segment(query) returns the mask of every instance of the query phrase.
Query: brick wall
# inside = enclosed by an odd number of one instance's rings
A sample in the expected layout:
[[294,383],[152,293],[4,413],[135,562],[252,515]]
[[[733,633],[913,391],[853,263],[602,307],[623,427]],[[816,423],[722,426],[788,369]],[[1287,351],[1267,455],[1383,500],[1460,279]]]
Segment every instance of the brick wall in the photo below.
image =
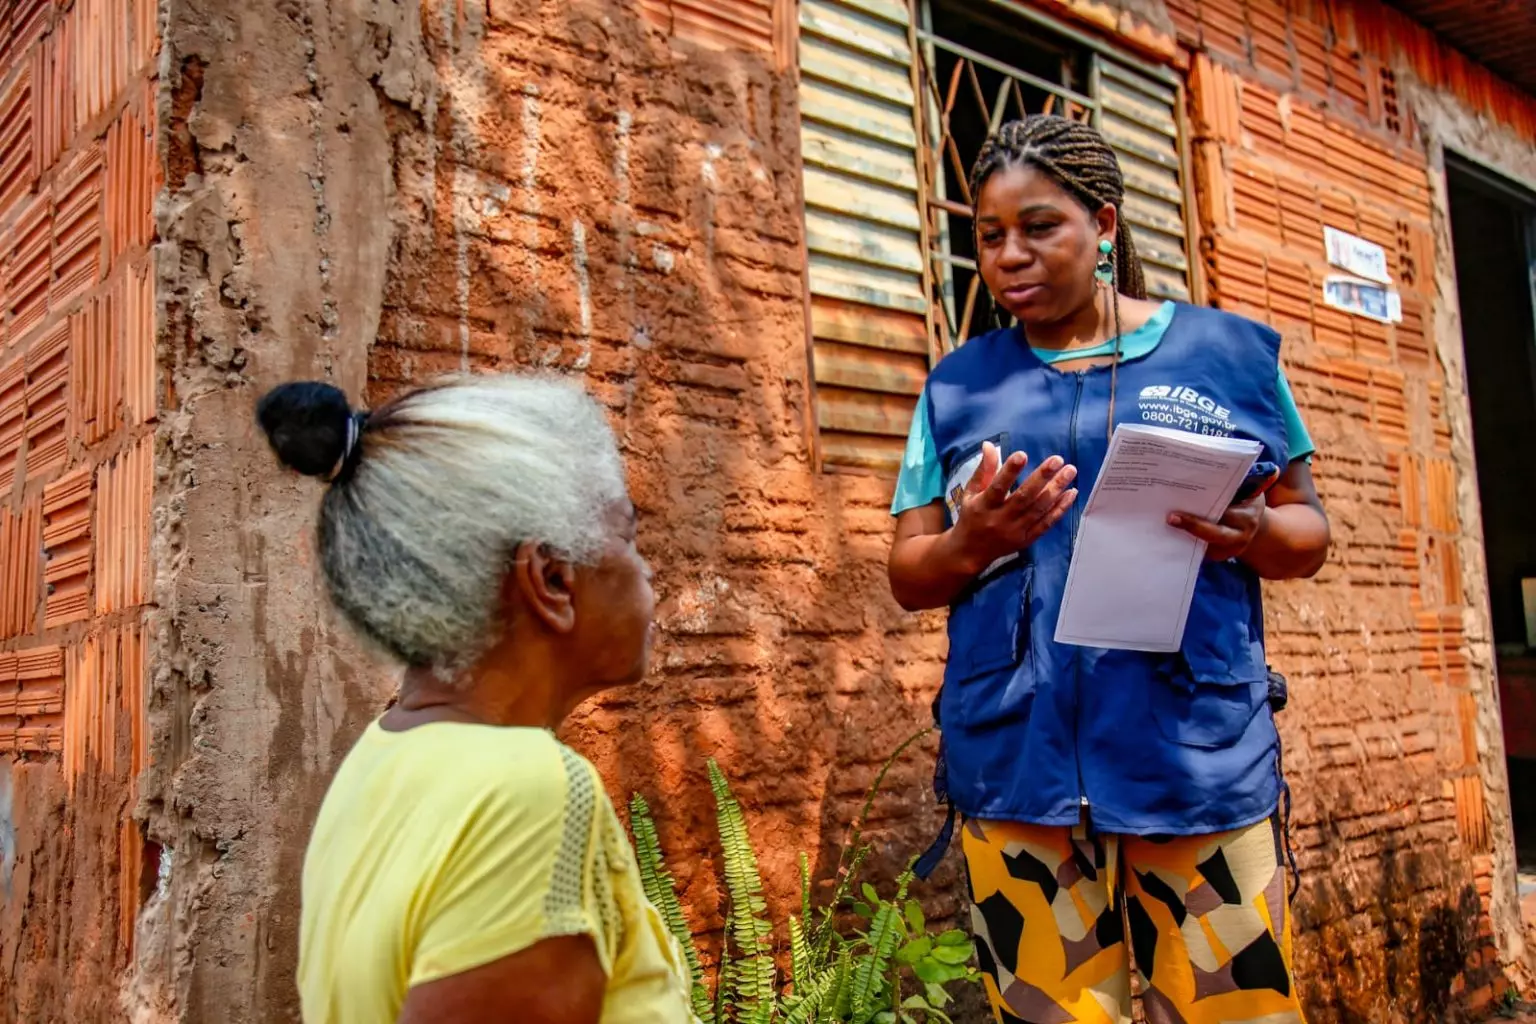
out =
[[0,961],[9,965],[0,1020],[105,1019],[129,955],[144,863],[142,834],[131,820],[135,777],[145,761],[143,607],[146,591],[155,409],[153,283],[146,250],[153,234],[155,5],[147,0],[12,0],[0,4],[0,760],[10,797],[7,830],[15,836],[0,867]]
[[[33,745],[0,776],[0,836],[18,837],[0,921],[0,959],[22,963],[14,989],[35,1018],[95,1019],[133,939],[129,1003],[147,1019],[291,1020],[298,872],[309,821],[334,766],[394,683],[353,646],[317,598],[310,540],[315,489],[277,470],[249,415],[256,394],[281,379],[327,375],[371,402],[445,369],[540,366],[581,379],[608,405],[624,446],[661,597],[655,673],[585,710],[567,737],[597,760],[615,796],[641,787],[653,800],[697,925],[718,923],[705,757],[716,756],[739,785],[777,908],[784,908],[802,847],[821,878],[878,762],[926,718],[945,652],[940,616],[903,616],[887,596],[888,480],[813,469],[795,106],[778,3],[675,0],[493,0],[489,5],[179,0],[166,27],[160,114],[144,103],[148,5],[133,0],[122,71],[74,32],[87,5],[12,4],[0,89],[0,288],[7,324],[0,375],[0,690],[16,694],[15,740]],[[1283,720],[1303,869],[1301,961],[1315,1021],[1436,1019],[1493,998],[1502,963],[1489,939],[1502,791],[1487,785],[1497,751],[1479,725],[1490,703],[1458,373],[1452,367],[1434,163],[1404,89],[1474,82],[1484,97],[1508,97],[1420,34],[1396,44],[1347,4],[1171,0],[1172,23],[1189,48],[1205,256],[1217,301],[1284,327],[1289,371],[1322,450],[1316,473],[1336,526],[1338,557],[1319,581],[1271,590],[1276,659],[1293,679],[1296,706]],[[1352,228],[1387,245],[1405,293],[1406,322],[1388,330],[1333,315],[1316,298],[1321,224]],[[921,756],[894,772],[876,818],[887,867],[917,850],[936,824]],[[153,295],[142,275],[153,124],[166,160]],[[137,801],[154,842],[141,871],[138,825],[124,822],[133,775],[149,756]],[[926,895],[941,916],[958,900],[954,861]],[[147,439],[157,403],[150,323],[166,380],[158,448]],[[154,574],[143,571],[150,462],[155,476]],[[699,12],[731,13],[740,35]],[[148,892],[136,937],[127,913]],[[105,77],[81,87],[72,66]],[[1518,132],[1536,124],[1512,106]]]
[[[1453,64],[1428,35],[1374,5],[1279,3],[1266,0],[1171,0],[1181,42],[1194,50],[1191,83],[1203,254],[1212,296],[1220,306],[1267,321],[1285,333],[1285,366],[1321,454],[1313,470],[1334,527],[1334,558],[1316,581],[1270,588],[1271,655],[1293,680],[1294,708],[1282,718],[1286,763],[1295,792],[1295,836],[1303,879],[1297,952],[1315,1019],[1413,1020],[1487,1006],[1504,986],[1490,908],[1495,874],[1485,773],[1503,777],[1498,742],[1480,756],[1478,714],[1494,700],[1491,676],[1472,670],[1472,653],[1486,637],[1484,606],[1470,602],[1463,583],[1483,570],[1461,560],[1480,527],[1462,497],[1472,477],[1469,438],[1454,438],[1452,401],[1462,401],[1458,367],[1449,376],[1440,351],[1460,338],[1436,338],[1448,254],[1428,162],[1431,149],[1398,85],[1424,51]],[[1384,245],[1403,300],[1404,321],[1392,326],[1344,314],[1322,303],[1324,224]],[[1501,112],[1526,131],[1525,108],[1516,102]],[[1501,787],[1493,813],[1508,818]],[[1476,81],[1480,70],[1459,64]]]

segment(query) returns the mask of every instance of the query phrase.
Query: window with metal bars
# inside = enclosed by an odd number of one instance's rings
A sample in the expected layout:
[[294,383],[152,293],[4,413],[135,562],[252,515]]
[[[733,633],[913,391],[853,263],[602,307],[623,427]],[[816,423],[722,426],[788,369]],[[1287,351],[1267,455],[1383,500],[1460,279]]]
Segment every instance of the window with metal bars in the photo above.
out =
[[1132,226],[1153,296],[1189,300],[1195,290],[1189,256],[1191,204],[1186,199],[1182,84],[1172,71],[1143,63],[1093,37],[1064,26],[1017,0],[800,0],[799,68],[811,338],[820,461],[824,467],[892,470],[898,465],[911,413],[930,366],[947,351],[995,325],[993,306],[975,272],[968,171],[987,134],[1005,121],[1041,111],[1092,120],[1116,150],[1128,183],[1124,215]]

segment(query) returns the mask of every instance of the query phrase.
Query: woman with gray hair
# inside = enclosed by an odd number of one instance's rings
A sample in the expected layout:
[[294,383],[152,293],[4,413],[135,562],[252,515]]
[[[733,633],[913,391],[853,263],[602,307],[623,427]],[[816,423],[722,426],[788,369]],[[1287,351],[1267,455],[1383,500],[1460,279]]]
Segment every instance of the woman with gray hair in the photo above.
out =
[[645,672],[654,601],[649,568],[636,550],[636,522],[618,451],[600,408],[584,392],[553,381],[498,374],[460,379],[408,393],[372,413],[353,413],[340,390],[320,382],[283,384],[261,399],[257,416],[281,462],[299,472],[327,479],[318,528],[319,559],[331,600],[360,632],[407,667],[398,702],[367,729],[340,767],[320,809],[304,862],[299,985],[307,1024],[476,1024],[514,1020],[531,1024],[688,1023],[688,983],[675,944],[645,897],[625,834],[591,764],[556,740],[552,732],[579,703],[604,689],[636,682]]

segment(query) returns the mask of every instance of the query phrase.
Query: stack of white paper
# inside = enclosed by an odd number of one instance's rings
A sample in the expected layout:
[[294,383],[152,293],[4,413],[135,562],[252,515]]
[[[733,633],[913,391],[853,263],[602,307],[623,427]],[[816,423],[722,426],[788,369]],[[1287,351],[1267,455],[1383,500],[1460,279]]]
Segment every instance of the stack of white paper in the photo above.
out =
[[1149,652],[1172,652],[1179,649],[1197,576],[1206,552],[1206,544],[1167,523],[1169,515],[1178,512],[1217,520],[1230,504],[1262,448],[1256,441],[1210,437],[1158,427],[1123,425],[1116,428],[1105,461],[1081,519],[1055,636],[1058,643]]

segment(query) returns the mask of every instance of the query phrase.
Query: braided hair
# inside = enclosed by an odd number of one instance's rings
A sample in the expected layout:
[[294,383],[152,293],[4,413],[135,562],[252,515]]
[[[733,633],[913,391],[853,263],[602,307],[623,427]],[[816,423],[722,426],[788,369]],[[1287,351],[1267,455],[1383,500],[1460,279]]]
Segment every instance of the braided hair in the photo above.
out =
[[[1121,214],[1125,191],[1123,175],[1117,156],[1099,131],[1089,124],[1059,116],[1039,114],[1006,123],[983,146],[973,166],[968,184],[973,203],[978,201],[981,190],[992,175],[1010,167],[1034,167],[1075,198],[1092,215],[1108,204]],[[1143,267],[1124,216],[1119,214],[1114,242],[1115,276],[1111,294],[1116,345],[1111,365],[1110,431],[1114,420],[1114,387],[1120,358],[1121,330],[1118,298],[1120,291],[1137,300],[1148,297]]]

